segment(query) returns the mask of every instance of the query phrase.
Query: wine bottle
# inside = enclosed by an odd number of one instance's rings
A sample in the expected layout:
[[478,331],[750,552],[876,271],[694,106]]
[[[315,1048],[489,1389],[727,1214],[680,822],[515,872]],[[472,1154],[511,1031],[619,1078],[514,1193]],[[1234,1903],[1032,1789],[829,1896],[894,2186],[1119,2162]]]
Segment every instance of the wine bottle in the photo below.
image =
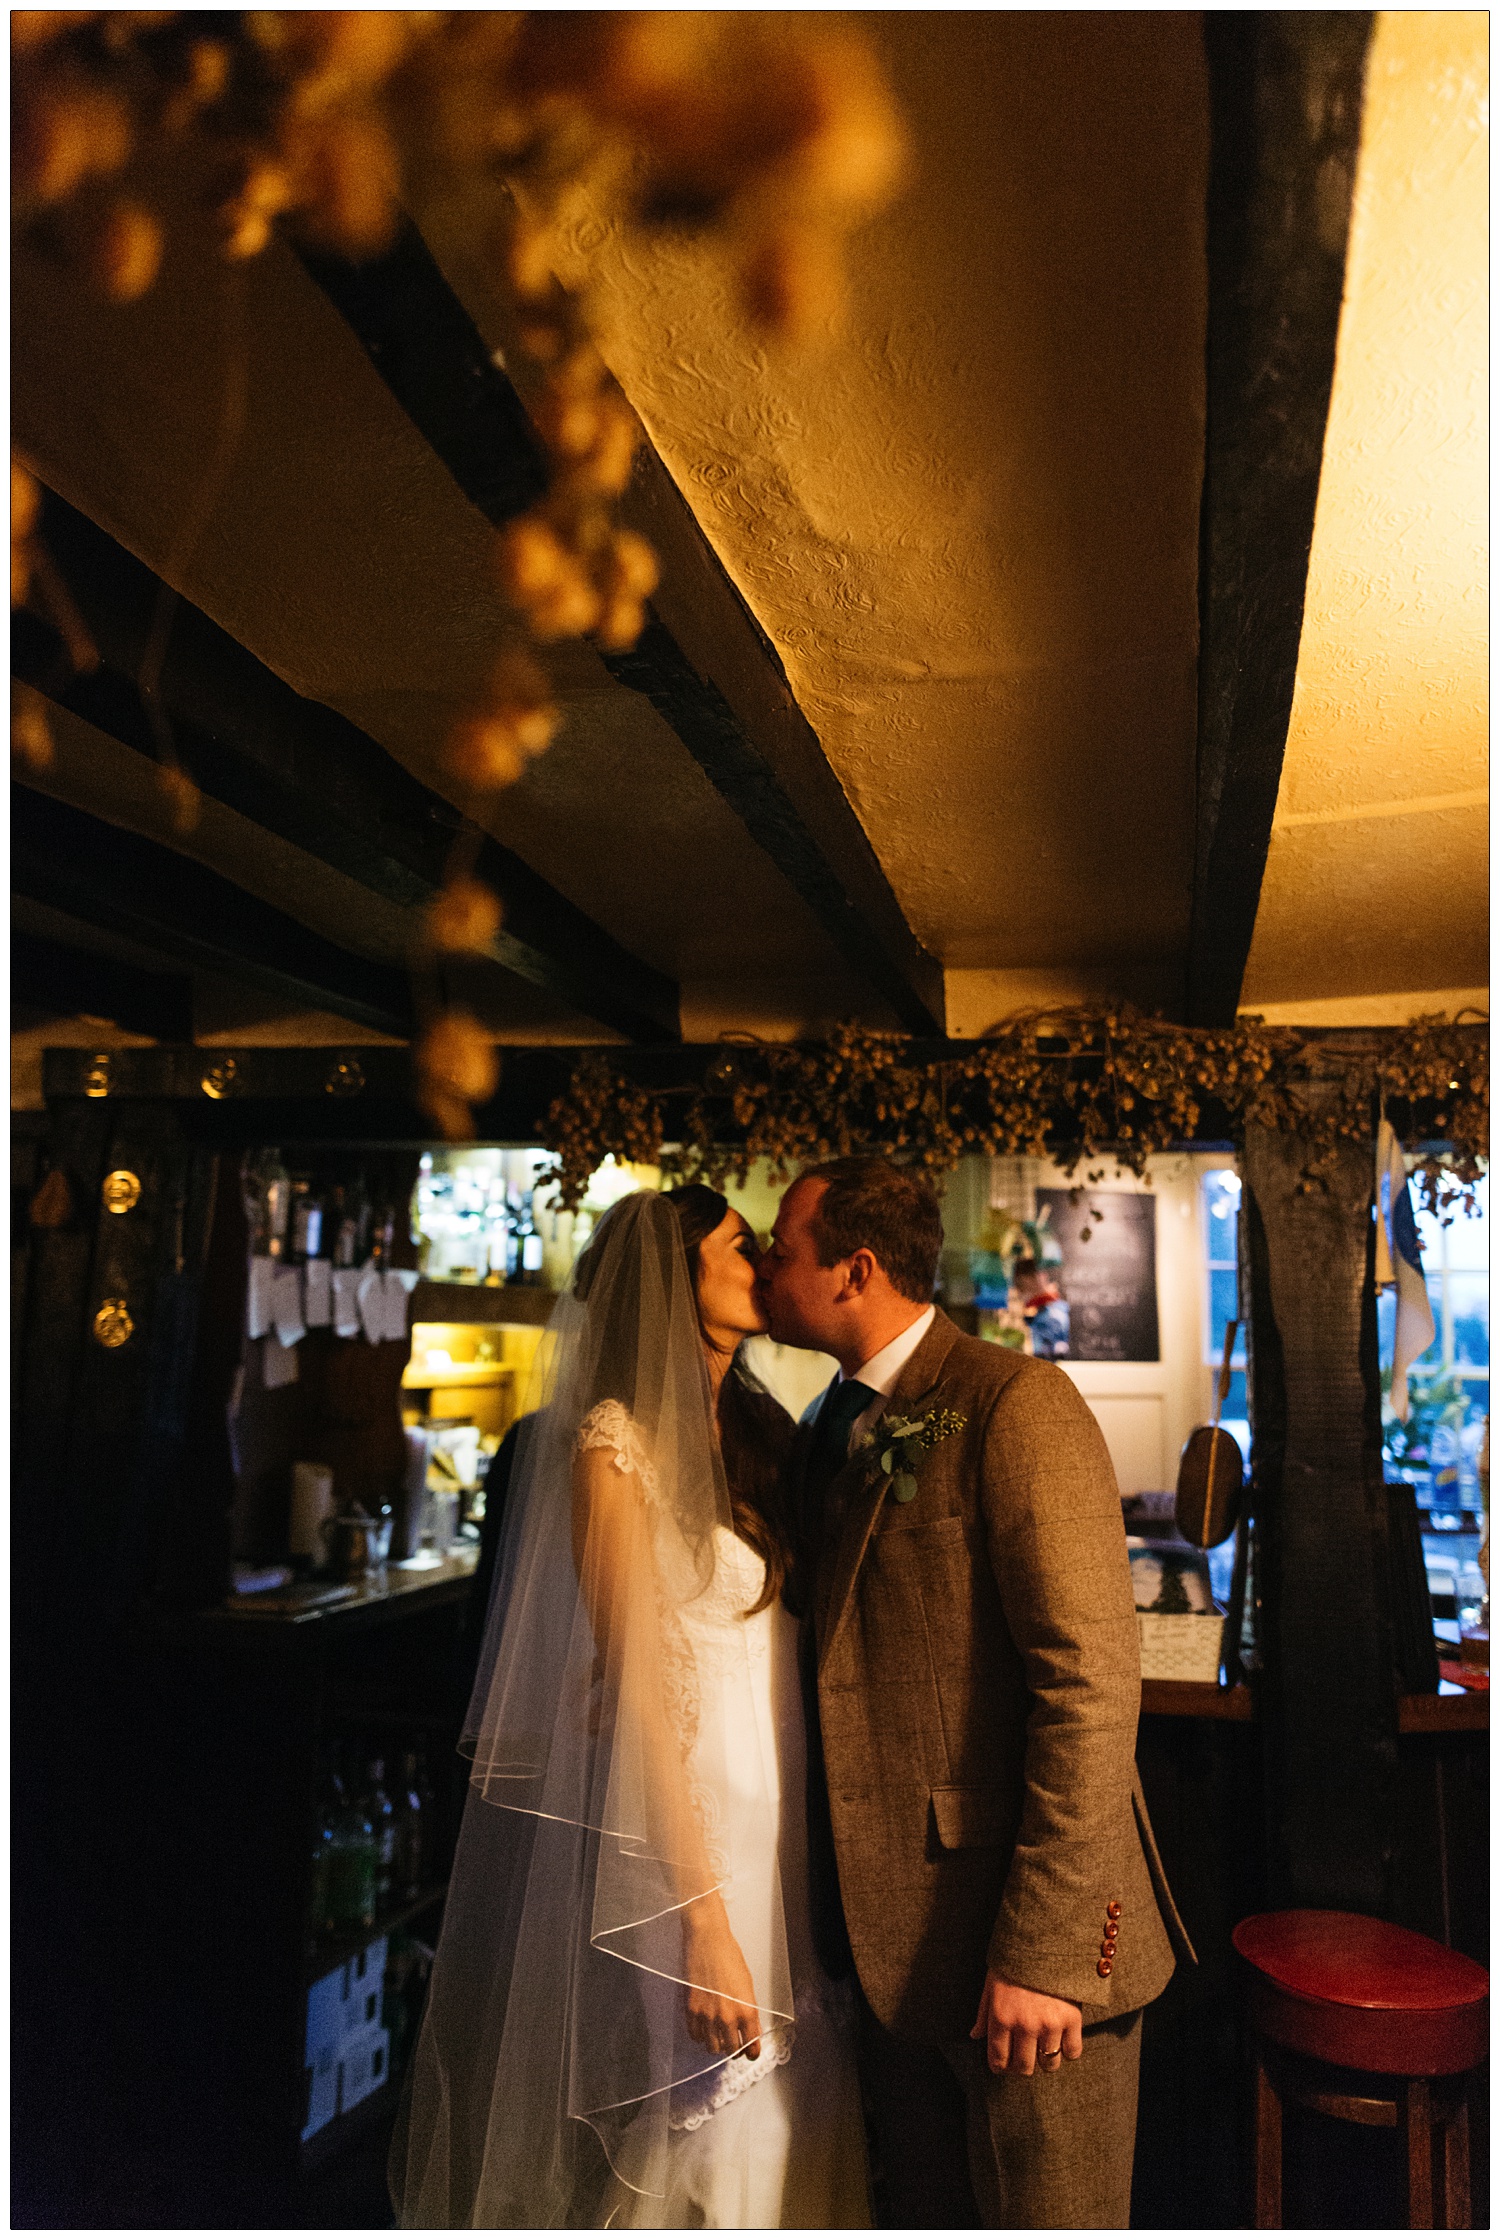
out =
[[370,1821],[376,1847],[375,1891],[378,1912],[388,1910],[395,1896],[395,1857],[397,1845],[397,1819],[396,1808],[385,1788],[385,1760],[377,1756],[370,1761],[362,1809]]
[[517,1225],[518,1261],[516,1281],[522,1285],[536,1287],[543,1283],[544,1242],[535,1225],[530,1192],[522,1195]]
[[260,1174],[265,1210],[266,1236],[266,1252],[270,1257],[280,1260],[286,1257],[291,1199],[291,1182],[278,1149],[267,1149],[260,1167]]
[[330,1929],[339,1934],[373,1926],[376,1914],[377,1846],[372,1826],[341,1774],[335,1770],[333,1783],[335,1802],[328,1868]]
[[330,1932],[330,1868],[333,1843],[334,1805],[326,1767],[320,1785],[312,1850],[308,1922],[313,1943]]
[[293,1177],[291,1187],[290,1259],[302,1263],[321,1256],[324,1211],[322,1198],[311,1176],[304,1174]]
[[403,1754],[401,1779],[396,1805],[395,1885],[402,1900],[409,1901],[417,1896],[423,1886],[425,1838],[423,1801],[418,1786],[418,1761],[416,1753],[409,1751]]

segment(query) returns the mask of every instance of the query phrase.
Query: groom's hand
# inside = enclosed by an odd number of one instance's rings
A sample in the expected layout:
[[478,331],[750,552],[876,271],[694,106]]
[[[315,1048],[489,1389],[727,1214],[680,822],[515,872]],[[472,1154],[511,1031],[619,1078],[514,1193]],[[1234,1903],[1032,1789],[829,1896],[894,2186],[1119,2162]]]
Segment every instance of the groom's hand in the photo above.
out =
[[975,2023],[969,2035],[985,2045],[989,2066],[995,2072],[1013,2071],[1030,2077],[1040,2065],[1044,2073],[1057,2071],[1063,2059],[1078,2059],[1082,2052],[1082,2016],[1077,2005],[1006,1981],[991,1971],[987,1975]]

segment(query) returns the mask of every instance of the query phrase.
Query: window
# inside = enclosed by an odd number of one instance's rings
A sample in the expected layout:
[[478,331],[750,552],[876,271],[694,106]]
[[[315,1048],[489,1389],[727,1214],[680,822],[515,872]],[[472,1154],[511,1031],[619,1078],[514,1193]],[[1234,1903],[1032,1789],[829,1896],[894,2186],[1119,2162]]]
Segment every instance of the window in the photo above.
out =
[[[1421,1209],[1414,1190],[1413,1203],[1425,1276],[1436,1330],[1433,1342],[1410,1370],[1408,1422],[1399,1425],[1387,1410],[1386,1453],[1390,1472],[1418,1486],[1418,1499],[1456,1527],[1464,1511],[1478,1512],[1477,1464],[1484,1418],[1489,1408],[1487,1179],[1478,1185],[1474,1215],[1457,1214],[1447,1223]],[[1386,1292],[1377,1302],[1382,1375],[1387,1385],[1393,1356],[1396,1309],[1395,1292]]]
[[[1459,1213],[1448,1223],[1420,1209],[1413,1191],[1414,1211],[1436,1332],[1433,1342],[1411,1370],[1413,1383],[1449,1376],[1462,1386],[1469,1417],[1482,1418],[1489,1406],[1487,1178],[1477,1185],[1477,1209],[1471,1217]],[[1385,1292],[1378,1303],[1381,1367],[1389,1368],[1393,1355],[1396,1306],[1395,1292]]]
[[[1232,1168],[1207,1169],[1201,1180],[1201,1207],[1205,1273],[1204,1306],[1204,1359],[1217,1375],[1221,1365],[1226,1325],[1239,1317],[1238,1292],[1238,1226],[1242,1180]],[[1236,1436],[1249,1462],[1249,1431],[1246,1386],[1246,1327],[1242,1320],[1231,1359],[1233,1374],[1222,1417],[1225,1427]]]

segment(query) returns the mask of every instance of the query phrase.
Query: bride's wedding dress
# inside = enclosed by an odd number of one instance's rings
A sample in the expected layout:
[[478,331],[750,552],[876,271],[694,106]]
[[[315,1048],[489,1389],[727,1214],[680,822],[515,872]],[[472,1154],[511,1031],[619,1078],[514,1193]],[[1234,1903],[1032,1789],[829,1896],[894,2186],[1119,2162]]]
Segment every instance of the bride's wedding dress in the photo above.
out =
[[[393,2149],[392,2190],[404,2229],[856,2227],[871,2222],[849,1994],[824,1978],[813,1949],[805,1817],[805,1745],[795,1623],[777,1602],[755,1611],[766,1577],[761,1558],[736,1535],[694,1295],[676,1216],[655,1192],[626,1198],[603,1219],[549,1325],[528,1433],[517,1452],[490,1620],[461,1746],[474,1761],[429,1994]],[[752,2007],[759,2025],[756,2057],[730,2053],[720,2015]]]
[[[805,1729],[797,1662],[797,1623],[778,1601],[746,1618],[763,1591],[766,1567],[758,1554],[722,1525],[715,1527],[713,1579],[707,1592],[681,1605],[681,1669],[692,1692],[705,1672],[739,1671],[747,1658],[749,1686],[725,1687],[716,1697],[724,1732],[708,1743],[715,1764],[774,1769],[770,1796],[757,1781],[753,1804],[773,1808],[762,1820],[760,1846],[742,1849],[724,1896],[734,1935],[757,1981],[773,1935],[774,1892],[779,1884],[795,2016],[790,2028],[766,2038],[754,2062],[740,2056],[673,2094],[666,2198],[649,2198],[612,2179],[599,2219],[607,2228],[850,2228],[870,2225],[863,2123],[855,2062],[852,1990],[825,1977],[813,1950],[807,1857]],[[607,1449],[638,1476],[651,1502],[656,1479],[639,1434],[618,1402],[598,1406],[579,1430],[580,1447]],[[689,1713],[703,1716],[702,1694]]]

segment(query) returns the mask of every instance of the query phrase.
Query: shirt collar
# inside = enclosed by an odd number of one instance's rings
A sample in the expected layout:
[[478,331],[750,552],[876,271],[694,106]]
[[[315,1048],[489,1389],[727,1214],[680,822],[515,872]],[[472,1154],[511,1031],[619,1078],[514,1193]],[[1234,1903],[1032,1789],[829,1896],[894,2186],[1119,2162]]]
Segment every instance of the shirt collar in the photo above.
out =
[[[902,1371],[930,1329],[935,1319],[935,1306],[929,1305],[912,1323],[857,1371],[856,1380],[884,1399],[889,1398]],[[839,1383],[846,1381],[840,1371]]]

